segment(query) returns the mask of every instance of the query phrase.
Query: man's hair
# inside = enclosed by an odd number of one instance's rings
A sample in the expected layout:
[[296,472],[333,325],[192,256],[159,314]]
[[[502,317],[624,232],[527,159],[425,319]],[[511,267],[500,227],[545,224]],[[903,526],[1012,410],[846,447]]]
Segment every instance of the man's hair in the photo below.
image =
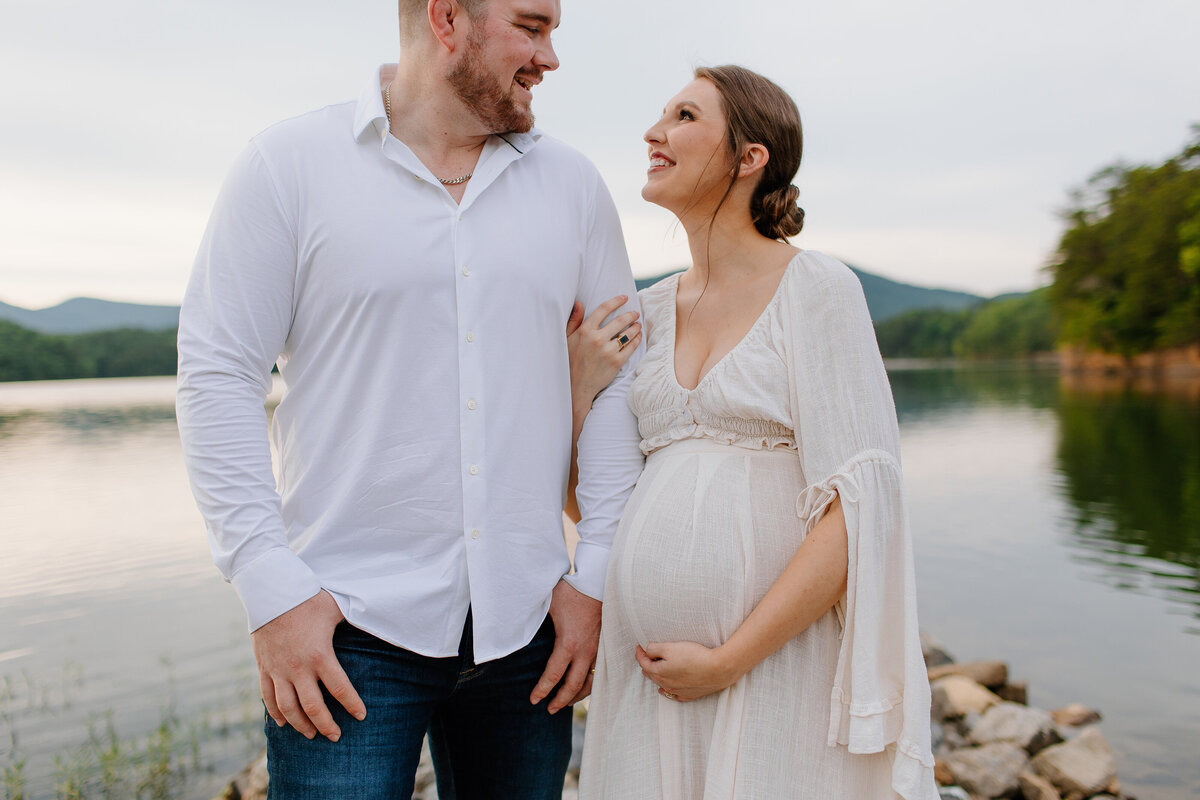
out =
[[[429,0],[399,0],[399,20],[401,41],[408,41],[416,32],[423,21]],[[477,20],[485,10],[488,0],[457,0],[458,4],[464,8],[470,19]]]

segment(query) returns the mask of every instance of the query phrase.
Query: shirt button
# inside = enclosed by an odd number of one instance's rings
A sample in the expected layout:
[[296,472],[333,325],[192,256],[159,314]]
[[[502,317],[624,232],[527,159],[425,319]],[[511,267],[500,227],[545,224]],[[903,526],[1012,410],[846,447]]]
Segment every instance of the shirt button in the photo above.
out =
[[472,539],[478,539],[480,535],[479,529],[472,529],[470,534]]
[[414,175],[414,178],[419,182],[423,182],[424,179],[419,175]]
[[467,408],[470,410],[474,410],[478,407],[476,401],[472,399],[467,402]]
[[469,267],[465,266],[462,269],[462,275],[465,277],[469,277],[471,273]]
[[466,335],[466,341],[469,343],[473,343],[475,339],[473,332],[468,332]]
[[471,465],[468,472],[472,475],[477,475],[479,471],[478,465]]

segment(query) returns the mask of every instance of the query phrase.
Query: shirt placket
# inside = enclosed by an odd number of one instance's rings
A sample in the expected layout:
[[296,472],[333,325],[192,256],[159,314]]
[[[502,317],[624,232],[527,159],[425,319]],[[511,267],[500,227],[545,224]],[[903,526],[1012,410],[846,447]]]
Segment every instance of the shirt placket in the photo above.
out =
[[485,526],[484,512],[486,505],[488,475],[485,466],[486,443],[484,422],[483,367],[480,333],[477,329],[478,313],[482,300],[478,272],[483,266],[472,260],[473,250],[469,245],[471,227],[467,210],[456,208],[451,223],[454,257],[456,300],[457,306],[459,387],[458,408],[460,439],[461,472],[463,485],[463,531],[467,552],[468,579],[479,556],[478,552],[489,532]]

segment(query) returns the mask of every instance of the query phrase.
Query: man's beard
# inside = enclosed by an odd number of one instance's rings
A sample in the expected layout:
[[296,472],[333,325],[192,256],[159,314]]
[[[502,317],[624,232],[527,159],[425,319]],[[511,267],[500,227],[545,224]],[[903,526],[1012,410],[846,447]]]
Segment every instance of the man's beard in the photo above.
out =
[[486,71],[479,56],[484,47],[483,37],[473,30],[469,36],[466,49],[448,77],[449,82],[462,102],[491,133],[515,132],[524,133],[530,130],[534,121],[533,114],[517,103],[509,92],[504,91]]

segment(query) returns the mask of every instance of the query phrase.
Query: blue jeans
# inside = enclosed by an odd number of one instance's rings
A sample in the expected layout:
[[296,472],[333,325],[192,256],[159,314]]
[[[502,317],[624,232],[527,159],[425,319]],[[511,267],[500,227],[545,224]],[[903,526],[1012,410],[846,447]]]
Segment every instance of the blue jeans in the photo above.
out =
[[474,664],[471,640],[471,618],[468,614],[458,656],[431,659],[394,646],[343,622],[335,631],[333,644],[338,660],[367,707],[367,719],[357,722],[326,693],[325,701],[343,734],[336,744],[319,735],[310,741],[289,726],[279,727],[268,717],[264,718],[268,744],[269,800],[410,800],[423,737],[429,735],[440,800],[560,800],[571,749],[571,707],[550,716],[546,700],[534,707],[528,698],[554,646],[554,628],[548,617],[529,644],[508,656],[479,665]]

